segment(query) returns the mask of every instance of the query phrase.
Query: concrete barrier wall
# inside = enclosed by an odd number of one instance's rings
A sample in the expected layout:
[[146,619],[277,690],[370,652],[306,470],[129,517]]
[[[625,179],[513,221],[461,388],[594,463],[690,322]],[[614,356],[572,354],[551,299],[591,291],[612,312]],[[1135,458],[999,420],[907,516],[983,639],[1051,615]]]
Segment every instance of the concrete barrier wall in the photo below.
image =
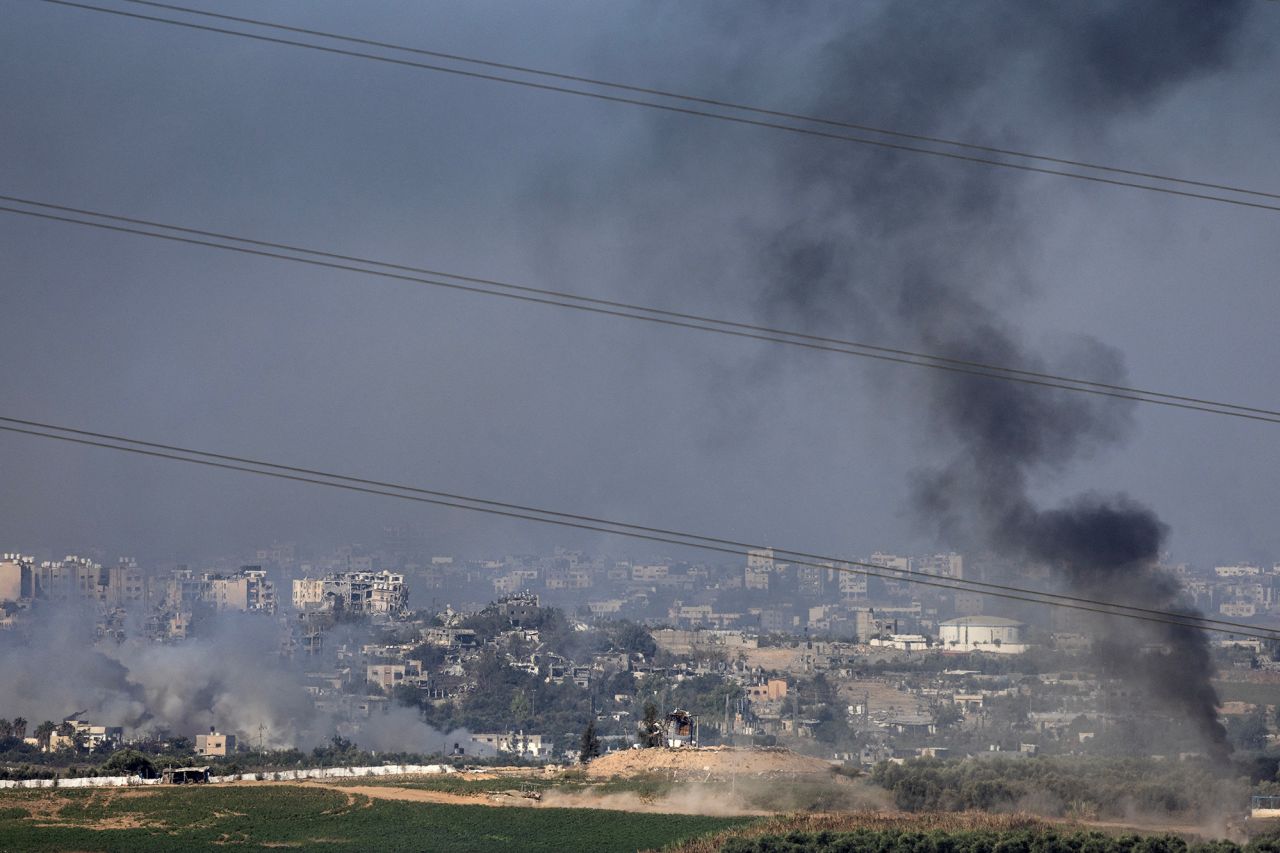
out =
[[[458,773],[451,765],[433,764],[429,765],[388,765],[361,767],[342,767],[316,768],[271,772],[238,774],[211,777],[211,783],[229,783],[239,781],[297,781],[313,779],[347,778],[408,775],[435,775]],[[139,776],[120,776],[116,777],[87,777],[54,779],[0,780],[0,789],[92,788],[105,787],[126,787],[161,784],[160,779],[144,779]]]
[[347,778],[408,775],[431,775],[450,774],[458,772],[452,765],[433,764],[431,765],[387,765],[360,767],[333,767],[241,774],[212,777],[211,781],[218,783],[241,781],[297,781],[317,779]]
[[121,787],[126,787],[159,784],[159,779],[144,779],[139,776],[120,776],[118,777],[86,777],[51,779],[11,780],[0,780],[0,789],[49,788]]

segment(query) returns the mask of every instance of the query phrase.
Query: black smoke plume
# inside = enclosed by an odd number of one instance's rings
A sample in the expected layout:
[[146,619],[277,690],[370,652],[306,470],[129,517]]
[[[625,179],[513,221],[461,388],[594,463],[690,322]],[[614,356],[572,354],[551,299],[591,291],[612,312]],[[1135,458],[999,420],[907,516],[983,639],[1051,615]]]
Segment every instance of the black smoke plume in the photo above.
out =
[[[770,310],[777,318],[962,359],[1122,381],[1125,372],[1119,352],[1094,340],[1077,340],[1058,358],[1038,357],[1047,345],[1026,346],[998,308],[1035,292],[1022,224],[1029,180],[1010,172],[948,163],[917,155],[849,146],[788,144],[779,150],[778,167],[797,214],[769,240],[764,257]],[[890,4],[869,20],[838,26],[819,57],[819,94],[806,112],[925,133],[1008,145],[1000,130],[971,119],[992,103],[1002,103],[1022,134],[1064,148],[1091,135],[1104,137],[1116,120],[1152,107],[1183,84],[1230,65],[1244,4],[1147,0],[1122,3]],[[914,509],[952,544],[991,549],[1019,565],[1048,567],[1063,588],[1090,597],[1170,610],[1182,607],[1179,585],[1156,568],[1166,528],[1151,510],[1124,496],[1086,495],[1055,509],[1040,508],[1033,497],[1034,487],[1083,456],[1125,437],[1132,404],[969,376],[900,370],[884,377],[887,392],[927,402],[918,415],[924,433],[945,460],[916,474]],[[1202,630],[1104,617],[1095,621],[1095,648],[1111,669],[1193,723],[1218,758],[1229,752],[1217,712],[1209,649]]]

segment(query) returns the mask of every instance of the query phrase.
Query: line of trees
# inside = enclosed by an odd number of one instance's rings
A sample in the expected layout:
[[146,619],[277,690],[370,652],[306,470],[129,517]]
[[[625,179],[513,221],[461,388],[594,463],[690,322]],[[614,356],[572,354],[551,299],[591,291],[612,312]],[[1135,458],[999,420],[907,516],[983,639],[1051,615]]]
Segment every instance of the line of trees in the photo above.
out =
[[1060,833],[1052,830],[1004,830],[945,831],[867,830],[849,832],[789,833],[784,836],[768,835],[746,838],[729,838],[721,849],[723,853],[871,853],[989,853],[994,850],[1012,853],[1280,853],[1280,846],[1274,838],[1258,838],[1243,847],[1228,841],[1189,842],[1177,836],[1109,836],[1099,832]]
[[897,807],[911,811],[1007,810],[1033,801],[1037,812],[1080,817],[1121,816],[1131,807],[1158,814],[1195,813],[1216,810],[1221,804],[1240,806],[1248,797],[1248,781],[1218,774],[1208,764],[1193,762],[1160,762],[1138,759],[1039,757],[1022,759],[972,759],[958,760],[920,759],[903,763],[883,762],[872,769],[871,781],[891,792]]

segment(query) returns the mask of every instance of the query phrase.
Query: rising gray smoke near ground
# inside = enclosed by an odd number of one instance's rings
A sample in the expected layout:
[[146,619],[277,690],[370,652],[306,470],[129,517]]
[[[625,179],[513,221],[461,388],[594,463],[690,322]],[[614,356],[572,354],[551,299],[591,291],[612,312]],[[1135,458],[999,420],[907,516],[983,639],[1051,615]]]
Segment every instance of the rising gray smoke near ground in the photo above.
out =
[[[286,659],[277,654],[281,639],[279,624],[255,614],[222,614],[202,627],[201,635],[179,644],[156,644],[136,636],[119,644],[108,641],[94,645],[93,620],[73,607],[49,607],[29,635],[0,631],[0,684],[5,685],[7,712],[33,721],[54,720],[82,711],[97,724],[123,726],[130,737],[194,736],[213,728],[240,736],[245,745],[269,749],[312,748],[341,732],[366,750],[433,753],[470,738],[467,732],[442,733],[423,723],[417,711],[394,703],[350,725],[343,714],[318,711],[306,689],[305,670],[322,667],[322,661]],[[346,640],[357,646],[368,638],[336,632],[335,642]]]
[[[890,151],[830,146],[793,146],[780,153],[781,168],[798,214],[768,243],[764,256],[774,317],[964,359],[1069,373],[1115,383],[1125,375],[1119,351],[1096,341],[1077,340],[1049,359],[1044,341],[1029,345],[1001,318],[1000,304],[1028,298],[1035,286],[1019,219],[1027,178]],[[1148,106],[1199,76],[1228,66],[1244,4],[1152,1],[1134,3],[998,4],[1003,14],[979,16],[990,28],[976,33],[972,4],[892,5],[882,16],[835,33],[822,56],[821,94],[805,112],[999,144],[1005,141],[990,128],[966,126],[971,106],[997,97],[1035,117],[1066,149],[1077,134],[1105,134],[1113,121]],[[921,519],[936,525],[944,541],[970,549],[988,548],[1023,565],[1049,566],[1059,583],[1076,593],[1157,608],[1179,607],[1179,588],[1155,568],[1166,529],[1151,510],[1124,496],[1087,495],[1054,510],[1037,506],[1035,487],[1073,461],[1126,435],[1130,404],[980,378],[922,372],[894,374],[890,394],[928,397],[918,422],[943,460],[916,473],[914,504]],[[1227,753],[1205,635],[1198,630],[1161,626],[1142,628],[1105,620],[1096,647],[1118,674],[1147,685],[1152,695],[1193,722],[1215,756]],[[1167,644],[1169,656],[1150,659],[1120,648],[1123,637],[1131,650],[1146,641]]]

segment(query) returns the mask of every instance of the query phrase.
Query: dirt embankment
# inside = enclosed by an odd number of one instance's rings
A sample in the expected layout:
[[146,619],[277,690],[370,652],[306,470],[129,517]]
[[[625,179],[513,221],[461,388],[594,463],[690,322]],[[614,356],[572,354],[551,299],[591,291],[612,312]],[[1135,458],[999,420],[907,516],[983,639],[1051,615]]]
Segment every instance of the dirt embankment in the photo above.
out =
[[668,774],[680,779],[719,778],[734,776],[831,776],[833,767],[825,761],[785,750],[772,748],[740,749],[725,747],[705,747],[677,749],[637,749],[614,752],[593,760],[587,767],[587,778],[598,779],[641,776],[653,774]]

